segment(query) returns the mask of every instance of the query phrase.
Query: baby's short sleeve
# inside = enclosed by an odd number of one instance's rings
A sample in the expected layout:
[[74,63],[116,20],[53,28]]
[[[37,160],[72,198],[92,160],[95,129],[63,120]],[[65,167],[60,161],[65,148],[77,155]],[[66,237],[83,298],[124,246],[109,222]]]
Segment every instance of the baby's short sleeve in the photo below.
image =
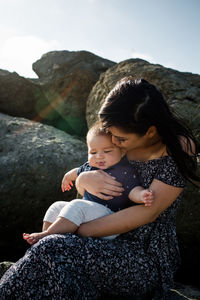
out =
[[88,171],[92,170],[92,168],[88,162],[85,163],[79,167],[77,171],[77,175],[81,175],[79,174],[86,171]]

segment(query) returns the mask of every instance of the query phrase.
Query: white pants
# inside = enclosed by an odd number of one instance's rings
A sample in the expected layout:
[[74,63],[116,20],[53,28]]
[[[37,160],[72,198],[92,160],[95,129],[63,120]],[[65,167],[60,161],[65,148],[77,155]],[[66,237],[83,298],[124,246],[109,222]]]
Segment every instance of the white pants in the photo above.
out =
[[[46,221],[52,223],[56,220],[57,217],[63,217],[74,223],[78,226],[79,226],[83,223],[93,220],[97,218],[105,216],[113,213],[114,212],[107,207],[98,203],[86,200],[80,199],[75,199],[69,202],[59,201],[58,201],[52,204],[46,212],[43,221]],[[114,239],[119,234],[115,235],[104,237],[104,239]]]

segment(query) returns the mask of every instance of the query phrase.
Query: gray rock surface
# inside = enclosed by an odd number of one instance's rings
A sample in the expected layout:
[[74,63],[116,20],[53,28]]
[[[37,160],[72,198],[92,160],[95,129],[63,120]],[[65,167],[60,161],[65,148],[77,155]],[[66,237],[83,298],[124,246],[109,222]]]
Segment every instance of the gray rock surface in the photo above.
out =
[[46,103],[45,98],[40,86],[36,83],[26,78],[19,76],[16,72],[11,73],[4,70],[0,70],[0,112],[14,116],[20,117],[24,117],[31,120],[36,120],[41,121],[40,113],[38,109]]
[[3,261],[5,262],[0,262],[0,279],[6,271],[11,267],[13,263],[8,261]]
[[71,134],[79,136],[84,136],[87,131],[87,126],[85,117],[86,101],[89,93],[93,86],[99,78],[100,74],[104,72],[115,63],[86,51],[55,51],[44,54],[37,62],[33,63],[33,68],[40,79],[29,79],[19,76],[16,72],[11,73],[5,70],[0,70],[0,112],[14,116],[23,117],[53,126]]
[[183,297],[183,294],[186,298],[187,299],[200,299],[200,289],[196,287],[189,285],[184,285],[179,283],[175,283],[175,285],[173,291],[177,293],[178,295],[182,295]]
[[[22,232],[31,232],[40,230],[44,213],[47,208],[54,202],[60,200],[68,201],[76,196],[75,189],[68,192],[62,193],[60,186],[64,173],[69,170],[80,165],[87,160],[87,152],[85,143],[55,128],[25,119],[21,118],[15,118],[4,114],[0,114],[0,179],[1,177],[0,186],[0,249],[1,255],[7,255],[10,250],[14,252],[18,249],[24,249],[25,243],[22,239]],[[13,240],[15,246],[13,249]]]
[[48,123],[71,134],[74,134],[80,136],[84,136],[87,131],[87,126],[85,117],[86,101],[90,91],[98,79],[101,73],[106,71],[110,67],[114,65],[115,63],[95,55],[86,51],[54,51],[46,54],[33,64],[33,69],[40,78],[39,82],[45,94],[47,101],[44,105],[44,107],[41,106],[41,110],[45,112],[45,107],[48,106],[52,109],[49,113],[43,114],[44,122]]

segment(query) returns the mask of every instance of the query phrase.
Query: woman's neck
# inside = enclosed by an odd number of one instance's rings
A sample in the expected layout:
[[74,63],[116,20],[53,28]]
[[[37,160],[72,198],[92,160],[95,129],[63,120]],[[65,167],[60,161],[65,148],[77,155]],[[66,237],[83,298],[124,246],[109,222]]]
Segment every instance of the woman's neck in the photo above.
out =
[[139,148],[130,150],[127,154],[128,159],[131,160],[137,160],[146,161],[159,158],[163,156],[169,155],[167,154],[166,145],[160,140],[158,141],[157,141],[148,146],[142,147],[144,148]]

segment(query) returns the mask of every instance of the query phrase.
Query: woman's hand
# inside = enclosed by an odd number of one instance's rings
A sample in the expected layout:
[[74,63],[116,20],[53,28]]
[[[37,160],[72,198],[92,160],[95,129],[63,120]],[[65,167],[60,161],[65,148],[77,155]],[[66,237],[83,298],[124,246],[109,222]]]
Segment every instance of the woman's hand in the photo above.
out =
[[102,170],[97,170],[93,171],[89,171],[81,173],[76,180],[76,187],[80,194],[82,189],[86,190],[90,193],[104,200],[109,200],[113,198],[113,196],[119,196],[124,190],[122,187],[121,183],[117,182],[113,177]]

